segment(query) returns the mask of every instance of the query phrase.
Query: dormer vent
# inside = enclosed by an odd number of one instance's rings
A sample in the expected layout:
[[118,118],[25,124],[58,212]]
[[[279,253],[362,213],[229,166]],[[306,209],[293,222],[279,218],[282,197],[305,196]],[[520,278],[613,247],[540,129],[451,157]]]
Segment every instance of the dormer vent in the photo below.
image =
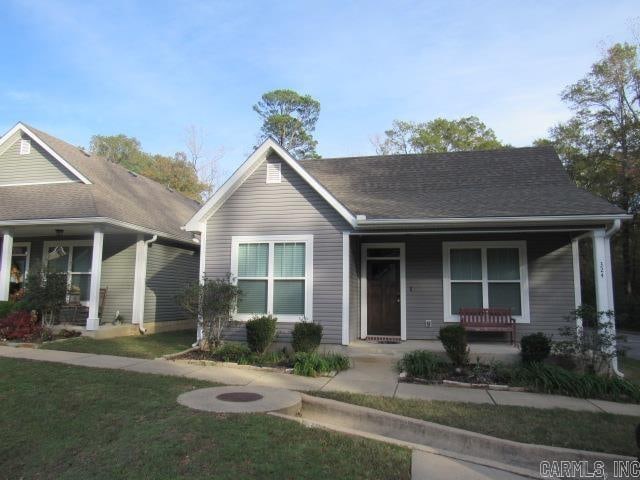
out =
[[27,155],[31,153],[31,141],[28,139],[21,139],[20,144],[19,154],[22,155]]
[[268,163],[267,167],[266,184],[274,183],[281,183],[281,163]]

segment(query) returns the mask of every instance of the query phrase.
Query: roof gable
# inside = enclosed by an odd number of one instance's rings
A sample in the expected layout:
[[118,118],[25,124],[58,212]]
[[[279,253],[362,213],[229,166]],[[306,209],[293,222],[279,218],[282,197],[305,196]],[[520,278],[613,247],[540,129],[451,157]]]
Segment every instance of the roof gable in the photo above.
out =
[[200,209],[189,221],[186,225],[187,231],[202,231],[205,222],[251,175],[266,159],[270,152],[274,152],[298,174],[352,226],[356,225],[355,216],[343,205],[321,184],[312,176],[283,148],[271,138],[267,138],[247,159],[222,186]]
[[[69,177],[85,184],[91,184],[91,182],[80,172],[62,157],[28,127],[19,121],[15,126],[0,139],[0,151],[15,138],[16,135],[23,134],[36,144],[41,155],[46,155],[58,163],[59,167],[67,172]],[[47,184],[52,182],[43,182]]]

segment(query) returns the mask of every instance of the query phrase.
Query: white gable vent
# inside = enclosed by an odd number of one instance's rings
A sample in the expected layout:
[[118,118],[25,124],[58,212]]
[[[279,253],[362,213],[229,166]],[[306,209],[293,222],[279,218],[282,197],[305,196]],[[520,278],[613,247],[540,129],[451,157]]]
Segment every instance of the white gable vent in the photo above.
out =
[[19,154],[22,155],[27,155],[31,153],[31,141],[28,139],[23,139],[20,141],[20,145]]
[[266,183],[281,183],[281,163],[268,163],[267,168]]

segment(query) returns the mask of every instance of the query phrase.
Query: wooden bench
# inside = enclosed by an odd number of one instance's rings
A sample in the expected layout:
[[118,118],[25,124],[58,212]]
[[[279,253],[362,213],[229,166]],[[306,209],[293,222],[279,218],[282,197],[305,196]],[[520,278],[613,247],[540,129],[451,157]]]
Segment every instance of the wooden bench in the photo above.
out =
[[516,333],[516,323],[514,318],[512,318],[510,309],[500,308],[461,308],[459,312],[460,319],[460,323],[467,331],[486,332],[505,332],[510,333],[511,339],[511,343],[515,345]]

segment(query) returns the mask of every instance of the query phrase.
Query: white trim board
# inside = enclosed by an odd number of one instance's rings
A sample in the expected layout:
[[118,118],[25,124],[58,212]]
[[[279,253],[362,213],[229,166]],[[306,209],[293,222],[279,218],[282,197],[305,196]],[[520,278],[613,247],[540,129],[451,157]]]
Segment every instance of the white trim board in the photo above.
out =
[[202,231],[207,221],[217,210],[257,169],[267,158],[270,152],[274,152],[284,161],[336,210],[351,226],[356,227],[356,217],[325,188],[306,171],[287,151],[271,138],[267,138],[247,159],[209,200],[195,214],[186,224],[185,229],[189,231]]
[[367,262],[369,258],[367,254],[368,249],[377,248],[398,248],[400,251],[400,257],[372,257],[371,259],[400,260],[400,302],[401,340],[406,340],[406,262],[406,250],[404,241],[384,243],[361,243],[361,253],[360,298],[361,306],[360,310],[361,338],[366,338],[368,333],[367,296]]
[[482,282],[483,304],[484,309],[488,307],[488,283],[486,249],[491,248],[518,248],[519,254],[519,260],[521,315],[513,315],[517,323],[530,323],[529,287],[528,274],[527,241],[517,241],[464,241],[442,242],[442,251],[443,273],[442,277],[443,289],[444,322],[459,322],[459,315],[451,314],[451,291],[450,258],[450,250],[458,248],[463,249],[481,249],[482,267],[482,279],[475,283]]
[[[313,322],[313,235],[262,235],[260,236],[233,236],[232,239],[230,272],[232,277],[232,281],[237,284],[238,278],[238,252],[240,243],[269,243],[268,253],[267,290],[267,314],[272,314],[278,317],[278,322],[291,323],[306,321]],[[275,279],[274,274],[274,250],[272,246],[276,243],[305,243],[305,310],[304,315],[289,315],[277,314],[273,312],[273,287]],[[233,319],[239,321],[246,321],[255,315],[235,313]]]
[[349,345],[350,341],[350,313],[349,311],[350,305],[350,232],[343,232],[342,253],[342,345]]
[[50,147],[47,143],[42,140],[26,126],[20,122],[19,122],[0,139],[0,147],[16,133],[20,131],[26,134],[48,153],[65,168],[77,178],[81,182],[85,184],[91,184],[90,180],[87,178]]

